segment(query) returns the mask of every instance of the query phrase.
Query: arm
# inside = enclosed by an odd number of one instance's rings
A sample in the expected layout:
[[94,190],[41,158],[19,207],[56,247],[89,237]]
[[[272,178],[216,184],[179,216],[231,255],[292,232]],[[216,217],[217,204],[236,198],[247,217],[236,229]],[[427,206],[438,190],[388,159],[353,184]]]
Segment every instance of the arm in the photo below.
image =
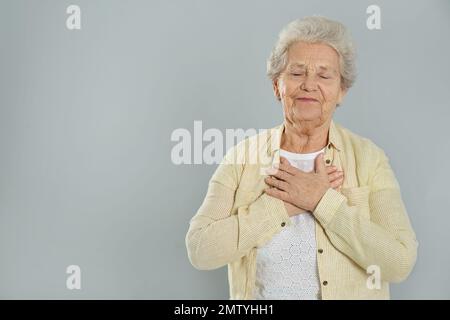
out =
[[[264,194],[260,196],[251,204],[237,208],[237,212],[231,214],[239,178],[239,165],[233,164],[228,161],[223,161],[216,170],[210,181],[205,199],[195,215],[190,221],[190,225],[185,240],[190,262],[196,269],[207,270],[219,268],[246,255],[252,248],[270,239],[272,235],[281,229],[281,223],[285,222],[287,226],[291,223],[282,201]],[[231,157],[231,153],[226,156]]]
[[365,269],[370,265],[379,265],[381,272],[381,278],[386,281],[393,282],[403,281],[409,275],[416,261],[418,243],[409,221],[401,195],[399,185],[389,164],[389,160],[383,151],[379,149],[379,158],[370,185],[369,204],[370,218],[366,217],[358,211],[363,209],[359,206],[352,206],[347,203],[347,198],[342,194],[330,188],[326,192],[314,210],[313,214],[322,226],[333,245],[363,268]]

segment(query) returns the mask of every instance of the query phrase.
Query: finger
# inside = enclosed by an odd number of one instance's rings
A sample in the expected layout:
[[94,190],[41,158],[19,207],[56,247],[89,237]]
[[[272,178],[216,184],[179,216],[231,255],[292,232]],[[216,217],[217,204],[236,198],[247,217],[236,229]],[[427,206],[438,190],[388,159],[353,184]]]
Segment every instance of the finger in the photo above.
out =
[[282,180],[288,182],[292,180],[293,175],[290,174],[284,171],[280,170],[276,170],[273,174],[270,174],[270,176],[275,177],[280,180]]
[[287,192],[289,185],[287,182],[277,179],[273,177],[267,177],[266,176],[265,181],[268,185]]
[[323,159],[324,155],[324,154],[322,151],[315,159],[314,164],[315,172],[317,173],[326,172],[325,164]]
[[343,171],[338,171],[333,173],[332,173],[328,175],[330,181],[336,180],[337,179],[343,176],[344,175]]
[[336,171],[337,171],[337,167],[335,166],[326,166],[326,170],[328,174],[332,173]]
[[284,201],[288,202],[289,198],[289,196],[287,192],[279,190],[280,189],[274,188],[267,188],[266,190],[265,188],[265,193],[269,195],[270,196],[277,198]]
[[289,160],[286,158],[282,156],[280,156],[280,163],[289,164],[291,164]]
[[292,175],[296,175],[300,170],[290,164],[286,158],[282,157],[280,157],[280,162],[278,166],[279,169]]
[[339,175],[341,176],[332,177],[334,178],[329,178],[329,182],[332,182],[338,180],[342,180],[344,177],[344,175]]
[[331,182],[330,183],[331,188],[336,189],[343,184],[343,177],[339,178]]

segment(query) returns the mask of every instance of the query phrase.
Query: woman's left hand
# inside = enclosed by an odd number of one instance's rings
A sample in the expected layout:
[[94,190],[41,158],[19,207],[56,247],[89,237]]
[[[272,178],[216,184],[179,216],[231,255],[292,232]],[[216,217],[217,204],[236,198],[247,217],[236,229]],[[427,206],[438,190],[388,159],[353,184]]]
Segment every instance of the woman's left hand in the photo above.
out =
[[314,171],[310,172],[304,172],[292,166],[285,157],[280,157],[280,163],[278,168],[272,168],[268,170],[269,177],[265,178],[265,182],[271,187],[264,190],[269,195],[292,204],[297,207],[313,212],[322,197],[331,186],[330,182],[323,158],[323,153],[320,153],[315,159]]

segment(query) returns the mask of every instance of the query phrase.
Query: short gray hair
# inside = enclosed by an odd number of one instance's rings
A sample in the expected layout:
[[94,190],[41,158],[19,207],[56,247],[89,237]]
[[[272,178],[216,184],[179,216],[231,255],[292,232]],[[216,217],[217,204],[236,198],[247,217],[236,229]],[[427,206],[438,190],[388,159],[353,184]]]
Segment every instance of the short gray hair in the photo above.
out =
[[299,41],[304,41],[310,43],[323,43],[328,45],[335,49],[339,55],[340,63],[341,87],[346,90],[352,86],[356,78],[356,68],[355,64],[356,52],[349,32],[345,26],[341,23],[321,16],[312,16],[292,21],[286,26],[282,30],[267,62],[267,75],[272,81],[276,81],[285,68],[287,63],[287,52],[290,46]]

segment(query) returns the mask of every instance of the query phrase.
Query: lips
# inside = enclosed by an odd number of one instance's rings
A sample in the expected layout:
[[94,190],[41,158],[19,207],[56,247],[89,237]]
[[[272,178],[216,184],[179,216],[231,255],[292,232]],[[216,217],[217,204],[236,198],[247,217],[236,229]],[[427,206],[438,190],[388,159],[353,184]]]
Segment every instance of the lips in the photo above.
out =
[[297,98],[297,100],[304,102],[318,102],[316,99],[312,98],[300,97],[302,98]]

